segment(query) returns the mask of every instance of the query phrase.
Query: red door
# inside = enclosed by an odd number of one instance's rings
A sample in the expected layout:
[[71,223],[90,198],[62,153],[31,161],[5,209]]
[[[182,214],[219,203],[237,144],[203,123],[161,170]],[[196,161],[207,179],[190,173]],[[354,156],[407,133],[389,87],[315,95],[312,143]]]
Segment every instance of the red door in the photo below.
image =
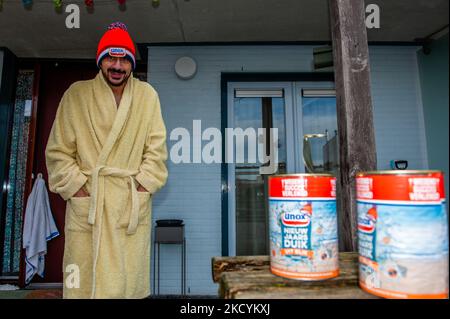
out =
[[[45,150],[49,134],[53,124],[59,103],[64,93],[69,87],[73,83],[80,80],[85,80],[94,78],[98,71],[94,61],[89,63],[85,62],[46,62],[41,65],[41,75],[39,81],[39,95],[37,111],[37,117],[33,166],[33,173],[36,177],[38,173],[42,173],[48,189],[48,175],[45,160]],[[45,279],[35,275],[32,281],[34,283],[61,283],[63,280],[63,273],[62,264],[64,249],[64,235],[65,213],[66,202],[57,194],[53,193],[48,190],[51,208],[60,236],[49,241],[47,246],[48,250],[45,260]]]

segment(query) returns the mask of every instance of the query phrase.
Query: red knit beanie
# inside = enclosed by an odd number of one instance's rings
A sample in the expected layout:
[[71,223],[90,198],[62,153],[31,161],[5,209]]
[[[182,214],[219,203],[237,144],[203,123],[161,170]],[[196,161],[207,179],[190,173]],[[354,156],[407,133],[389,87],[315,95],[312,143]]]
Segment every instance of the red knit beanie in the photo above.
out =
[[101,61],[105,56],[109,55],[115,57],[124,57],[130,60],[132,64],[132,68],[134,69],[136,65],[135,58],[135,47],[133,42],[127,30],[126,25],[120,22],[115,22],[110,25],[107,32],[105,32],[98,45],[97,54],[96,59],[98,67],[100,67]]

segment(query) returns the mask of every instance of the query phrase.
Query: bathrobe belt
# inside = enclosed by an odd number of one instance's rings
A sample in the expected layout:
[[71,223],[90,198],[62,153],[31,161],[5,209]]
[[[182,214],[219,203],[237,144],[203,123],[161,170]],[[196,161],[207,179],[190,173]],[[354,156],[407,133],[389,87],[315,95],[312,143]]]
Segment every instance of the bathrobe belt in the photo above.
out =
[[88,223],[94,226],[95,222],[96,216],[102,216],[104,204],[104,189],[102,193],[98,191],[100,179],[103,184],[103,179],[105,176],[118,177],[129,177],[131,190],[131,210],[127,233],[129,235],[134,234],[137,229],[139,214],[139,200],[136,185],[133,176],[137,174],[137,170],[133,171],[114,167],[102,166],[95,167],[92,171],[80,171],[83,173],[92,177],[92,190],[90,206],[89,208]]

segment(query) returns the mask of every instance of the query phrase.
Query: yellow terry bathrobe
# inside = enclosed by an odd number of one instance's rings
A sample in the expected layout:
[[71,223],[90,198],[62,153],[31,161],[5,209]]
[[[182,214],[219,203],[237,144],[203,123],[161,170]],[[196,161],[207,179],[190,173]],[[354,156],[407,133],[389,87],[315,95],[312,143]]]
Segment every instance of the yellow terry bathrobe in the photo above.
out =
[[[125,87],[119,107],[117,108],[113,93],[100,71],[94,79],[74,83],[65,93],[58,108],[46,149],[46,161],[49,179],[49,189],[67,201],[65,227],[65,248],[63,265],[64,279],[63,298],[144,298],[150,294],[151,201],[152,194],[165,184],[168,175],[165,163],[167,158],[166,131],[162,117],[158,95],[150,85],[130,76]],[[84,185],[90,197],[72,197]],[[148,192],[137,192],[137,180]]]

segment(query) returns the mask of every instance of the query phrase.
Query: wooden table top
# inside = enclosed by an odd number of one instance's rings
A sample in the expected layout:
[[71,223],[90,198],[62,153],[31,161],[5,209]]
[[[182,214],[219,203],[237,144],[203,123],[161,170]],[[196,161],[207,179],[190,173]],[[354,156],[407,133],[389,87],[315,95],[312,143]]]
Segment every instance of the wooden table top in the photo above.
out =
[[303,281],[285,278],[274,275],[270,271],[270,261],[269,256],[248,256],[226,257],[216,257],[212,258],[212,274],[214,282],[219,283],[219,294],[221,298],[232,299],[268,299],[272,298],[281,299],[373,299],[378,297],[367,293],[358,287],[358,254],[351,252],[339,253],[340,275],[335,278],[319,281]]

